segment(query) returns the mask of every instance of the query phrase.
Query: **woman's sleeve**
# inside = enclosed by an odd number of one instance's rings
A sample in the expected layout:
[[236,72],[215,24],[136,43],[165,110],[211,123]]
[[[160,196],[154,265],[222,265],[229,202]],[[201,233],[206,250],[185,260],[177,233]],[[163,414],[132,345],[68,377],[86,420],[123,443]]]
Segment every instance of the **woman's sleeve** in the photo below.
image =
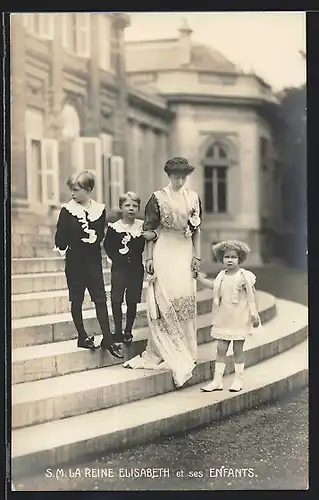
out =
[[69,242],[68,237],[69,237],[68,218],[68,214],[67,210],[63,207],[59,215],[55,236],[55,246],[54,250],[57,250],[61,252],[65,252],[68,246]]
[[200,222],[202,219],[202,203],[200,198],[198,195],[198,200],[199,214]]
[[143,225],[143,229],[144,231],[149,230],[155,230],[159,227],[160,223],[160,212],[157,200],[154,194],[153,194],[147,203],[145,209],[145,217]]

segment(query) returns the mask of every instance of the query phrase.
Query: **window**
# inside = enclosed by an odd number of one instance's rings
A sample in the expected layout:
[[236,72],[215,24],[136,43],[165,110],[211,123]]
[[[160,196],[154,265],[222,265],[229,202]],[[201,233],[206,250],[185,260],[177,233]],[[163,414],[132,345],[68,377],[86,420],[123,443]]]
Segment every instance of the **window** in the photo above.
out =
[[118,210],[118,206],[119,196],[125,191],[124,180],[124,161],[122,157],[118,156],[111,156],[109,164],[109,201],[111,210]]
[[222,144],[216,142],[207,149],[204,161],[204,201],[205,211],[208,213],[226,213],[228,201],[227,198],[227,180],[229,164],[228,163],[228,152],[226,147]]
[[111,19],[107,16],[103,14],[98,14],[99,43],[99,64],[100,68],[107,71],[111,71]]
[[101,140],[96,137],[80,137],[75,141],[77,153],[77,171],[88,170],[95,176],[95,187],[92,194],[92,198],[96,201],[103,203],[103,188],[102,165],[102,155]]
[[62,19],[62,44],[64,48],[70,52],[82,57],[90,57],[90,14],[86,13],[64,13]]
[[62,132],[62,136],[66,139],[74,139],[80,135],[80,129],[81,129],[79,116],[75,107],[69,104],[66,104],[63,109],[62,114],[62,126],[63,124]]
[[206,212],[211,213],[225,213],[227,210],[227,167],[221,166],[212,167],[210,166],[205,166],[204,171],[205,193],[205,208]]
[[38,202],[47,205],[57,206],[59,203],[59,175],[58,152],[58,145],[55,139],[35,138],[31,136],[26,136],[26,153],[28,184],[28,198],[30,202]]
[[32,13],[28,14],[23,14],[23,19],[25,28],[27,32],[31,34],[48,40],[52,40],[54,36],[54,24],[55,14],[49,13]]

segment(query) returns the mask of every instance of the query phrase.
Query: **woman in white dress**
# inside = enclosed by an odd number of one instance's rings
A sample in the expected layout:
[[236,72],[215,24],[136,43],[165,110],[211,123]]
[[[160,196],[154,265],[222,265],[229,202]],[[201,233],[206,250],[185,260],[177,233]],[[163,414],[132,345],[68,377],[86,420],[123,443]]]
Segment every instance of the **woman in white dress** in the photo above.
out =
[[200,268],[200,237],[201,205],[197,193],[184,187],[187,177],[194,169],[185,158],[176,157],[167,161],[164,169],[170,180],[168,186],[153,193],[146,206],[143,230],[153,230],[156,234],[156,239],[147,243],[147,257],[146,266],[149,284],[147,298],[147,312],[149,327],[148,343],[145,352],[124,363],[124,367],[154,369],[171,369],[175,386],[180,388],[191,377],[197,358],[196,297],[196,282],[192,274]]

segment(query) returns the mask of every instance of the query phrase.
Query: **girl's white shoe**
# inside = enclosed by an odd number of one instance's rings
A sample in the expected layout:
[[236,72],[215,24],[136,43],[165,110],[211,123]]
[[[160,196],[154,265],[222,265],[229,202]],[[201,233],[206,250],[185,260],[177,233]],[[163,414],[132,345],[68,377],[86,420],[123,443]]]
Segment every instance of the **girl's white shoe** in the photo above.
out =
[[214,380],[211,382],[206,386],[201,388],[201,391],[206,392],[218,391],[223,390],[223,383],[222,381],[218,381]]
[[239,377],[235,377],[235,378],[230,388],[229,389],[230,392],[238,392],[242,390],[242,379]]

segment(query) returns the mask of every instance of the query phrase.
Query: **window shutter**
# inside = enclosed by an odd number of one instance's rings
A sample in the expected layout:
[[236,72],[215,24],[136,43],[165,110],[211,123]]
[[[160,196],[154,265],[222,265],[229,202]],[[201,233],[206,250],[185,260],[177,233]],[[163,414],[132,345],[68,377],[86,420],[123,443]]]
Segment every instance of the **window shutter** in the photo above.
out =
[[102,147],[102,154],[106,156],[112,155],[113,143],[113,136],[109,134],[103,133],[101,133],[100,136]]
[[90,14],[86,13],[77,13],[76,16],[77,40],[76,38],[77,50],[77,54],[82,57],[90,57]]
[[98,14],[98,25],[99,47],[99,64],[100,68],[107,71],[111,71],[111,22],[109,18],[102,14]]
[[92,194],[92,198],[99,202],[103,203],[103,188],[102,165],[102,158],[101,139],[94,137],[80,137],[75,141],[77,153],[77,171],[87,170],[93,174],[95,178],[95,187]]
[[35,14],[22,14],[23,16],[23,24],[25,28],[28,32],[34,33],[35,30],[34,17]]
[[72,50],[72,16],[75,14],[67,13],[63,13],[61,14],[62,34],[62,46],[69,51]]
[[57,14],[51,13],[39,13],[39,35],[43,38],[50,40],[52,40],[54,36],[54,21],[55,17],[53,17]]
[[29,203],[32,202],[34,197],[33,194],[34,188],[33,190],[32,173],[32,137],[28,135],[26,135],[26,159],[27,181],[27,198]]
[[42,183],[43,203],[46,204],[55,206],[59,205],[59,175],[58,152],[58,144],[57,140],[51,139],[43,139],[42,142],[41,154],[42,172]]
[[124,183],[124,159],[119,156],[112,156],[110,159],[109,175],[110,197],[110,206],[111,210],[117,210],[118,206],[119,196],[123,193],[125,188]]

